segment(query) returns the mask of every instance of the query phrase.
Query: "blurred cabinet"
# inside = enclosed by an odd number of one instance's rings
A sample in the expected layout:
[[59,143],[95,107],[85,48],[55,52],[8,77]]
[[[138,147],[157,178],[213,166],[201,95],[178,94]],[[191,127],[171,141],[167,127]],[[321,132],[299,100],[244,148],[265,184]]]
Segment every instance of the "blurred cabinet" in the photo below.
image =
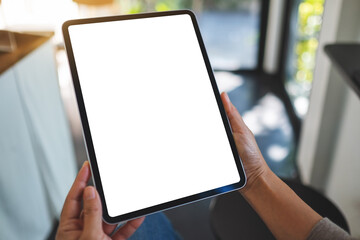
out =
[[[51,36],[43,37],[17,34],[18,48],[14,54],[0,54],[0,169],[0,239],[44,239],[50,232],[54,221],[60,214],[63,202],[75,176],[76,172],[75,160],[70,131],[61,100],[53,47],[49,40]],[[23,41],[25,37],[28,41]]]

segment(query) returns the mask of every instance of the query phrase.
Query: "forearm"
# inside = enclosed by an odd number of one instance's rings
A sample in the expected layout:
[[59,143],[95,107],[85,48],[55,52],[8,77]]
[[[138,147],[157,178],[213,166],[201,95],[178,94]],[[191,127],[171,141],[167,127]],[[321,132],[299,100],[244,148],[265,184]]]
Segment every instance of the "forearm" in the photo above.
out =
[[253,183],[249,189],[245,189],[241,192],[245,198],[263,220],[273,234],[278,240],[285,239],[303,240],[307,238],[311,230],[322,217],[313,210],[304,202],[281,180],[272,172],[269,170],[263,174]]

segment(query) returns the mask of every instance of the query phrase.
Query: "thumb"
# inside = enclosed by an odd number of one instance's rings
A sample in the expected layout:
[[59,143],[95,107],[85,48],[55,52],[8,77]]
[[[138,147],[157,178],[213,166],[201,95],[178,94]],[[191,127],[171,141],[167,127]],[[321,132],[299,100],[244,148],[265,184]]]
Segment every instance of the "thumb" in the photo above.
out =
[[235,142],[238,152],[243,161],[247,161],[248,159],[257,158],[262,155],[258,147],[254,136],[250,130],[246,125],[243,120],[241,116],[235,107],[231,102],[227,94],[223,92],[221,95],[221,98],[224,104],[225,109],[232,129]]
[[238,133],[242,134],[250,132],[249,131],[249,130],[245,124],[241,116],[235,107],[231,102],[228,96],[224,91],[221,95],[221,98],[224,105],[225,110],[229,120],[233,133]]
[[83,234],[86,240],[87,239],[96,239],[103,234],[102,223],[102,208],[100,200],[98,195],[94,187],[90,186],[89,186],[84,189],[83,197],[84,207],[84,227]]

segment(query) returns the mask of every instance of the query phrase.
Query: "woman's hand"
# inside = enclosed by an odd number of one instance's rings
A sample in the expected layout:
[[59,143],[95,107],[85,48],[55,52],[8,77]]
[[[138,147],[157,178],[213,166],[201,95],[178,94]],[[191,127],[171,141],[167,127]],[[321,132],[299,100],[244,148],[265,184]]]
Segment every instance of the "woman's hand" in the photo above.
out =
[[254,137],[243,121],[240,115],[229,99],[226,93],[222,93],[221,97],[233,131],[234,138],[238,152],[242,160],[248,180],[246,186],[240,191],[245,198],[261,218],[273,234],[276,239],[306,239],[314,225],[321,220],[321,216],[314,211],[304,202],[282,181],[273,173],[267,165],[257,145]]
[[223,92],[221,95],[221,98],[225,108],[231,127],[232,127],[233,135],[239,155],[242,160],[246,174],[247,178],[247,183],[245,187],[240,190],[240,192],[244,193],[253,186],[254,182],[262,175],[266,173],[269,169],[260,151],[256,142],[253,134],[245,124],[242,118],[237,110],[231,102],[227,94]]
[[[90,186],[86,186],[91,174],[90,170],[89,163],[86,161],[79,172],[69,192],[64,204],[60,219],[59,227],[57,232],[56,239],[59,240],[85,239],[89,240],[96,239],[106,239],[123,240],[129,238],[143,222],[144,217],[129,221],[115,233],[109,236],[115,229],[117,225],[111,225],[102,221],[102,208],[100,199],[98,194],[94,187]],[[82,200],[83,202],[83,210],[82,207]]]

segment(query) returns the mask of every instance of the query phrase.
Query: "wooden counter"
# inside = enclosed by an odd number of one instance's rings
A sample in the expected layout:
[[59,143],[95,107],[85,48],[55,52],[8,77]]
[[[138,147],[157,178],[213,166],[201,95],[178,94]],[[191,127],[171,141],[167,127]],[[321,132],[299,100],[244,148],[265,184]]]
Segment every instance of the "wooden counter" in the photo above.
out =
[[0,53],[0,75],[24,57],[34,50],[47,41],[53,36],[53,32],[46,32],[41,35],[36,35],[24,33],[14,33],[15,40],[17,45],[17,47],[13,52],[7,53]]
[[50,239],[49,234],[53,228],[53,224],[59,217],[66,196],[76,175],[76,163],[70,129],[62,103],[54,47],[49,35],[15,34],[18,46],[17,50],[11,53],[0,53],[0,111],[1,115],[0,126],[0,203],[0,239]]

